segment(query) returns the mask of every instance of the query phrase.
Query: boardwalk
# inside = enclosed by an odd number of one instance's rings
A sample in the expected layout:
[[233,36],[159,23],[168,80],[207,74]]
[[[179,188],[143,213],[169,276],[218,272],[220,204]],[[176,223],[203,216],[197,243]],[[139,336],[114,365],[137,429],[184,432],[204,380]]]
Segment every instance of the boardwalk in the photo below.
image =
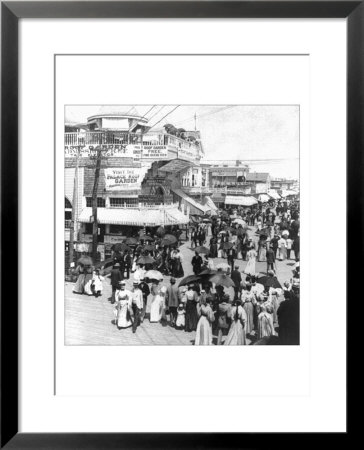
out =
[[[187,332],[176,330],[168,325],[164,326],[159,323],[150,323],[148,319],[150,309],[151,295],[148,299],[147,315],[142,325],[137,330],[134,335],[131,328],[118,330],[114,323],[113,306],[108,300],[111,295],[111,288],[109,278],[104,280],[104,289],[102,297],[96,298],[72,293],[74,283],[66,283],[65,290],[65,345],[193,345],[195,337],[195,332]],[[277,261],[278,277],[281,283],[291,278],[294,260],[281,262]],[[193,273],[191,263],[193,252],[190,248],[188,242],[181,247],[181,252],[184,259],[183,265],[186,275]],[[266,272],[266,263],[257,263],[257,271]],[[239,270],[243,270],[247,263],[238,259]],[[132,277],[127,282],[126,289],[132,289]],[[215,258],[215,264],[227,261],[220,258]],[[170,277],[166,277],[163,283],[168,285]],[[234,291],[230,288],[225,291],[231,295]]]

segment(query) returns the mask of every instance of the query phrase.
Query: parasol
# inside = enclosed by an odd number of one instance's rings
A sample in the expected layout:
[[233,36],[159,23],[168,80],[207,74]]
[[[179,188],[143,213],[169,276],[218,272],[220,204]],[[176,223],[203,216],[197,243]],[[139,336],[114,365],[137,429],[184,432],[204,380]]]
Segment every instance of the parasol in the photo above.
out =
[[247,225],[246,221],[245,221],[242,219],[236,219],[232,222],[237,224],[240,225],[245,226]]
[[163,280],[163,274],[160,272],[156,270],[150,270],[146,272],[144,276],[146,277],[144,278],[149,278],[151,280]]
[[213,275],[210,279],[210,281],[216,285],[221,285],[227,287],[233,287],[236,285],[235,284],[231,278],[225,274],[221,273],[220,273]]
[[77,263],[80,264],[87,266],[89,266],[93,264],[92,258],[90,256],[85,255],[83,256],[82,256],[78,259]]
[[224,262],[222,263],[221,263],[217,265],[216,266],[217,269],[221,269],[223,271],[227,271],[231,270],[230,264],[229,266],[228,264]]
[[118,244],[114,244],[111,248],[114,252],[119,252],[127,250],[130,250],[130,247],[124,243],[116,243]]
[[181,280],[179,284],[179,287],[186,286],[191,283],[202,280],[200,279],[202,278],[198,275],[189,275]]
[[154,244],[148,244],[144,246],[143,249],[149,251],[154,251],[156,248]]
[[231,249],[234,245],[234,243],[230,242],[225,242],[223,245],[223,249]]
[[210,252],[210,251],[207,247],[201,246],[199,246],[194,249],[195,252],[208,255]]
[[165,234],[165,230],[163,226],[159,226],[156,232],[156,235],[161,238],[164,237]]
[[261,284],[266,287],[278,288],[282,289],[282,287],[278,280],[276,276],[262,276],[255,281],[260,284]]
[[126,239],[125,244],[130,245],[135,245],[139,242],[138,241],[136,238],[130,237]]
[[170,241],[172,245],[173,244],[177,242],[177,240],[176,236],[175,236],[171,234],[166,234],[163,239],[166,240]]
[[153,264],[155,261],[155,259],[148,255],[146,256],[142,256],[135,262],[138,264]]
[[199,274],[199,276],[207,276],[214,275],[218,273],[216,270],[206,269],[202,271]]
[[150,236],[143,234],[144,235],[140,235],[139,238],[140,242],[141,240],[146,241],[154,241],[154,239]]

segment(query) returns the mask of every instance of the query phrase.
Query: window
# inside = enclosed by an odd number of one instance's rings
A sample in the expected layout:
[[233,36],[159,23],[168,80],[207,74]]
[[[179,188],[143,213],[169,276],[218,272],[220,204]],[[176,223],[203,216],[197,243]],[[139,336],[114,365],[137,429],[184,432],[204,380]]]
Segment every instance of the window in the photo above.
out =
[[122,226],[120,225],[110,225],[110,234],[122,234]]
[[[100,197],[98,197],[97,200],[97,206],[100,207],[105,207],[105,199]],[[86,206],[88,207],[92,207],[92,197],[86,197]]]
[[70,201],[69,201],[67,197],[65,197],[65,209],[72,209],[72,205]]
[[86,223],[85,226],[85,234],[92,234],[93,232],[93,223]]
[[125,207],[138,206],[138,198],[123,198],[118,197],[114,198],[110,198],[110,207],[119,208]]

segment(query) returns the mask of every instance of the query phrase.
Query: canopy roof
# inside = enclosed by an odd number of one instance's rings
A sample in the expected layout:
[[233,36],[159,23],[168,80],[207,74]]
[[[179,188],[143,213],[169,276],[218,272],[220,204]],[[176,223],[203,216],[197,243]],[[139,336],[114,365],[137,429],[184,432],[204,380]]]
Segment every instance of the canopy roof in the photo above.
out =
[[[97,211],[98,223],[103,224],[139,226],[150,226],[171,225],[184,224],[189,223],[189,217],[176,208],[165,208],[161,207],[157,209],[147,208],[98,208]],[[78,220],[83,223],[90,223],[92,220],[92,208],[87,207],[82,210]]]

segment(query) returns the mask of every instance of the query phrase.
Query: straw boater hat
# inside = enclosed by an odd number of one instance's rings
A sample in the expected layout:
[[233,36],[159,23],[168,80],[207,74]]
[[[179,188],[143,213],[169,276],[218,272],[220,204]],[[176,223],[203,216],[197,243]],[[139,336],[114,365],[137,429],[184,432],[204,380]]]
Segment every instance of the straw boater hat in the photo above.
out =
[[120,280],[122,281],[119,281],[119,285],[125,285],[126,284],[124,280]]

